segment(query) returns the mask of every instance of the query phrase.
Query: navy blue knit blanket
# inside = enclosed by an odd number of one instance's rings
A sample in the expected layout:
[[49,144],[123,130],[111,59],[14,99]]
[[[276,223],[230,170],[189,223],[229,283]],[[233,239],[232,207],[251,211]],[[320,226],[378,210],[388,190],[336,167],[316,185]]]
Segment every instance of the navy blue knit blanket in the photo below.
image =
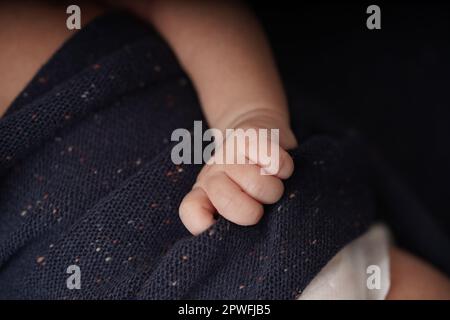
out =
[[[95,20],[64,44],[19,95],[0,122],[0,298],[15,299],[295,299],[311,280],[341,248],[364,232],[374,220],[380,203],[374,176],[373,162],[360,139],[352,132],[333,135],[317,133],[301,136],[300,147],[292,152],[296,168],[294,175],[287,181],[285,194],[278,203],[265,207],[265,214],[258,226],[240,227],[220,218],[210,229],[196,237],[190,235],[178,218],[178,206],[183,196],[191,189],[201,165],[175,166],[170,159],[172,131],[177,128],[192,128],[194,120],[203,119],[196,94],[169,48],[150,28],[124,14],[108,14]],[[80,267],[81,289],[67,288],[68,266]],[[300,125],[294,115],[293,126],[298,133]],[[405,203],[383,197],[387,203]],[[399,188],[392,186],[390,194]]]

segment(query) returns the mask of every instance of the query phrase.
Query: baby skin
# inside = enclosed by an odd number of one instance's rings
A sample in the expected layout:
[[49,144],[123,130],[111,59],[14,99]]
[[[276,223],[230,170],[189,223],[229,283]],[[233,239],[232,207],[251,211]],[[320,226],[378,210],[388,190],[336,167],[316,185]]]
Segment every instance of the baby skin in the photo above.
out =
[[[277,169],[264,175],[260,171],[262,163],[251,157],[251,151],[258,147],[254,142],[244,146],[245,156],[250,160],[245,164],[206,164],[201,171],[192,189],[184,198],[179,208],[180,218],[188,230],[195,236],[204,231],[215,222],[217,214],[237,224],[246,226],[256,224],[263,216],[263,204],[272,204],[280,199],[284,189],[282,180],[288,178],[292,173],[294,168],[293,161],[286,150],[296,147],[297,142],[290,128],[287,104],[280,79],[268,43],[260,26],[254,16],[242,5],[229,1],[142,1],[127,2],[119,3],[152,24],[171,46],[180,62],[192,80],[198,94],[204,114],[210,127],[221,130],[225,136],[225,129],[279,129],[279,141],[266,140],[258,143],[266,143],[273,150],[277,149],[279,157]],[[222,144],[223,149],[227,144],[228,136]]]
[[[232,165],[205,165],[191,191],[185,197],[180,207],[180,217],[187,227],[195,236],[213,224],[216,213],[238,224],[247,225],[256,223],[263,213],[262,204],[276,202],[283,192],[282,180],[290,176],[293,170],[293,161],[285,151],[296,146],[297,142],[290,129],[287,104],[269,47],[261,29],[253,16],[243,7],[230,1],[220,3],[216,1],[146,0],[138,1],[110,0],[105,2],[125,7],[154,25],[171,46],[197,89],[205,115],[211,127],[222,130],[234,128],[274,128],[280,130],[280,139],[276,146],[279,150],[279,169],[271,175],[260,175],[260,164]],[[26,2],[26,6],[18,2],[0,2],[0,43],[8,43],[0,52],[0,88],[0,118],[10,103],[36,72],[70,34],[65,25],[66,14],[64,5],[53,2],[50,6],[42,2]],[[448,277],[426,262],[393,246],[390,253],[391,267],[391,287],[387,299],[450,299],[450,282]],[[102,12],[105,8],[91,2],[81,4],[84,24]]]

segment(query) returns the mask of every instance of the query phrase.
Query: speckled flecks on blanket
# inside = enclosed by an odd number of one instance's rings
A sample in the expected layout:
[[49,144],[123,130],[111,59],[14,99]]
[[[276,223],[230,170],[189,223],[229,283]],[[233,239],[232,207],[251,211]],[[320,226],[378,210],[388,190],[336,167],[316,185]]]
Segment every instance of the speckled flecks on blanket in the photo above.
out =
[[[364,231],[371,222],[375,207],[367,176],[368,168],[358,142],[352,137],[335,138],[316,136],[302,142],[298,150],[292,151],[296,167],[295,175],[287,182],[285,195],[276,205],[266,207],[264,219],[255,227],[239,227],[221,219],[210,229],[197,237],[191,237],[178,218],[178,205],[195,180],[200,165],[175,166],[170,159],[170,134],[176,128],[191,128],[194,121],[202,118],[196,95],[167,46],[146,27],[124,15],[113,14],[96,19],[67,43],[36,76],[16,100],[0,123],[0,298],[113,299],[176,299],[180,298],[271,299],[294,299],[337,251]],[[81,290],[67,289],[67,268],[71,265],[79,266],[81,273]]]

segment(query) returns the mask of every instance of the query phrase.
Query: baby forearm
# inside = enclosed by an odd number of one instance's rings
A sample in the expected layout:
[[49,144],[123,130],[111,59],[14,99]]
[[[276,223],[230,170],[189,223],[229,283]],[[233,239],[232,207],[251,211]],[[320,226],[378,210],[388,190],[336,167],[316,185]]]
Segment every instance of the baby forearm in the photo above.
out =
[[286,100],[278,73],[267,41],[255,17],[242,5],[229,1],[173,1],[151,1],[145,11],[147,17],[170,44],[184,68],[191,78],[198,92],[205,115],[211,127],[223,129],[236,125],[243,119],[259,115],[273,119],[275,126],[288,126],[289,120]]
[[[211,127],[222,130],[230,128],[254,129],[265,128],[279,129],[279,140],[270,136],[259,135],[257,139],[245,139],[240,149],[235,147],[233,134],[228,135],[217,147],[215,151],[224,150],[231,163],[220,163],[221,152],[214,153],[213,159],[219,159],[218,164],[213,161],[203,167],[191,191],[186,194],[179,207],[180,218],[188,230],[195,235],[205,231],[214,223],[217,214],[239,225],[254,225],[261,219],[263,212],[263,204],[273,204],[281,198],[284,190],[282,180],[289,178],[294,170],[293,160],[286,149],[296,147],[296,140],[290,128],[287,104],[280,79],[276,69],[268,43],[256,19],[246,8],[235,2],[197,0],[193,1],[169,0],[143,1],[126,5],[152,23],[170,45],[193,82],[199,96],[204,113]],[[269,166],[259,155],[264,144],[270,148],[271,160]],[[242,150],[243,156],[251,161],[236,165],[233,150]]]

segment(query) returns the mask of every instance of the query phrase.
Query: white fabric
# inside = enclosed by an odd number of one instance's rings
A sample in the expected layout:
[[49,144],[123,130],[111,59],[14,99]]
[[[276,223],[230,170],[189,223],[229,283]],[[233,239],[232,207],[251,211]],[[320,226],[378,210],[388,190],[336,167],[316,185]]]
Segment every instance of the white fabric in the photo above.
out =
[[[338,252],[310,283],[305,289],[298,300],[316,300],[321,299],[328,300],[361,299],[376,300],[385,299],[390,287],[389,246],[390,238],[388,229],[383,225],[379,224],[371,227],[367,232],[357,239],[353,241]],[[372,281],[379,274],[379,289],[373,288]],[[375,265],[378,271],[367,273],[367,267]],[[367,284],[369,277],[371,282]]]

